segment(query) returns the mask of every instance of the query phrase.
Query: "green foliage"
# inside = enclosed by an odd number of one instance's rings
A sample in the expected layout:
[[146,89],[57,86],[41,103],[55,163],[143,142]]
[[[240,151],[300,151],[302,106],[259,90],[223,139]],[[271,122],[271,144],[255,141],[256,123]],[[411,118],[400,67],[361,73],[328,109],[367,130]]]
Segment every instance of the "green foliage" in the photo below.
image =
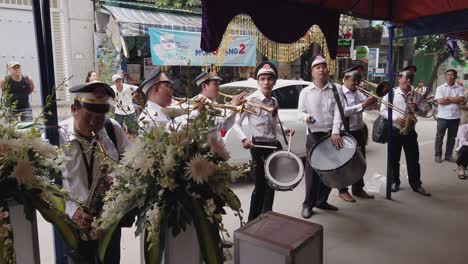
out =
[[183,8],[188,8],[201,7],[201,0],[155,0],[155,4],[160,7],[164,7]]

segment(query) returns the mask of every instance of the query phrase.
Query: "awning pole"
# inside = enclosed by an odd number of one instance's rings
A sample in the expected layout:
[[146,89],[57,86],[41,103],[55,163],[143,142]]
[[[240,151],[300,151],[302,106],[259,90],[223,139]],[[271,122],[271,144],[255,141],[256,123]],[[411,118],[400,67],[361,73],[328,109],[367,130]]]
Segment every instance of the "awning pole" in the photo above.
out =
[[[387,126],[388,134],[387,157],[387,164],[386,195],[386,199],[391,200],[391,185],[393,180],[392,173],[392,113],[392,108],[387,106],[388,111],[388,115]],[[387,65],[388,69],[387,76],[389,84],[388,99],[389,103],[393,104],[393,77],[392,79],[393,73],[393,60],[392,62],[393,54],[393,45],[394,31],[394,27],[393,23],[389,22],[388,28],[389,38],[389,44],[387,58]]]

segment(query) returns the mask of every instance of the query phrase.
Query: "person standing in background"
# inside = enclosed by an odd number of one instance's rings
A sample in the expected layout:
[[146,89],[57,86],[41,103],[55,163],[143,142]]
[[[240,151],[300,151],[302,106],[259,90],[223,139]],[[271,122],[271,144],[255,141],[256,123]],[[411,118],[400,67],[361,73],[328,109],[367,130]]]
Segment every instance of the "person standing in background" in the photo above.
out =
[[122,76],[118,74],[114,74],[112,77],[112,82],[115,84],[110,87],[114,90],[116,95],[115,100],[115,108],[114,117],[117,122],[125,129],[128,134],[132,135],[136,135],[138,130],[136,124],[137,118],[133,104],[132,100],[134,91],[136,91],[137,87],[123,82]]
[[85,82],[87,84],[95,81],[98,80],[98,76],[96,72],[94,71],[89,71],[87,74],[87,76]]
[[12,110],[12,116],[16,117],[17,116],[19,117],[21,122],[32,122],[33,120],[32,108],[30,107],[29,97],[34,90],[34,83],[27,75],[23,75],[21,70],[21,66],[19,62],[13,61],[8,64],[8,69],[11,75],[7,75],[4,79],[0,80],[0,89],[4,90],[7,89],[11,96],[11,104],[15,104],[15,106]]
[[453,150],[455,143],[455,139],[461,116],[459,105],[465,101],[464,93],[464,89],[456,84],[457,73],[454,69],[450,69],[445,72],[446,83],[436,88],[435,98],[438,104],[437,125],[437,129],[435,141],[435,162],[441,163],[443,139],[447,130],[447,136],[445,156],[445,161],[456,162],[452,155]]

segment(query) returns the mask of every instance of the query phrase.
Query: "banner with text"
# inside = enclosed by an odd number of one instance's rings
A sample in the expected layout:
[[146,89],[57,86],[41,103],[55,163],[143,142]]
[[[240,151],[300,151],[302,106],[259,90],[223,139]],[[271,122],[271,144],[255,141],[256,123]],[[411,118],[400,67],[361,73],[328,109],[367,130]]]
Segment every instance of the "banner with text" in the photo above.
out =
[[[191,66],[201,66],[213,64],[218,64],[218,58],[215,52],[204,52],[200,47],[201,33],[150,28],[149,30],[151,53],[152,60],[154,65],[188,65],[189,61]],[[223,61],[222,66],[255,66],[256,62],[256,49],[257,45],[256,37],[242,35],[232,36],[230,43]]]

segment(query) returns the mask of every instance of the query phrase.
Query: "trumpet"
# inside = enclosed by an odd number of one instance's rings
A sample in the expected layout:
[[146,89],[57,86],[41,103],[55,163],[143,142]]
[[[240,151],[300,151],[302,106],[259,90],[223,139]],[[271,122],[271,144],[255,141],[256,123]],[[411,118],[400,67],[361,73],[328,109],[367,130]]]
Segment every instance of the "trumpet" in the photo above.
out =
[[[273,107],[269,107],[259,104],[249,101],[247,101],[243,104],[246,104],[258,109],[266,111],[271,113],[275,111],[275,108]],[[236,95],[230,95],[219,92],[219,96],[220,95],[224,97],[224,102],[225,104],[229,104],[232,100],[235,96]],[[231,100],[227,101],[227,98],[230,98]]]
[[[222,104],[210,102],[206,104],[210,107],[213,108],[223,109],[224,111],[223,117],[226,113],[226,110],[230,110],[242,114],[243,112],[247,112],[258,116],[261,114],[256,111],[245,107],[244,104],[237,106],[232,105],[228,104]],[[183,108],[182,105],[184,103],[195,103],[199,102],[200,99],[193,99],[195,98],[190,99],[182,98],[173,96],[173,99],[178,102],[180,107]]]
[[388,93],[389,89],[389,83],[385,81],[378,84],[373,83],[365,80],[361,80],[365,83],[374,88],[375,88],[377,96],[368,91],[362,88],[358,87],[359,90],[363,93],[369,96],[371,96],[375,98],[388,107],[403,115],[403,116],[412,120],[416,122],[417,120],[415,116],[411,115],[410,115],[403,110],[388,102],[383,100],[382,98]]

